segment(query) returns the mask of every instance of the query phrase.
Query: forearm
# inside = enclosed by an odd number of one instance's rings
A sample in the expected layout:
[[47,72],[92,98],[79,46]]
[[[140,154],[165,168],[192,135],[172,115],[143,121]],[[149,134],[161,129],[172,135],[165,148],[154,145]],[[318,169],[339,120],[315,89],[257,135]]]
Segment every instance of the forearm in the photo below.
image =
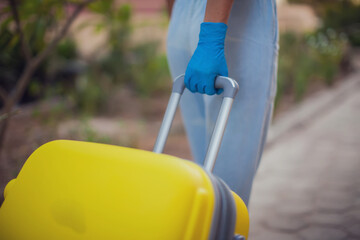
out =
[[205,15],[204,22],[220,22],[225,23],[227,24],[231,9],[234,0],[208,0],[207,3]]
[[227,23],[233,3],[233,0],[207,0],[207,3],[204,21],[200,26],[199,40],[198,45],[188,64],[185,74],[184,82],[187,89],[188,89],[192,92],[204,93],[209,95],[220,94],[222,90],[215,88],[215,80],[217,76],[228,76],[228,70],[224,52],[224,45],[227,28]]
[[171,16],[173,5],[175,1],[176,0],[166,0],[167,9],[169,17],[171,17]]

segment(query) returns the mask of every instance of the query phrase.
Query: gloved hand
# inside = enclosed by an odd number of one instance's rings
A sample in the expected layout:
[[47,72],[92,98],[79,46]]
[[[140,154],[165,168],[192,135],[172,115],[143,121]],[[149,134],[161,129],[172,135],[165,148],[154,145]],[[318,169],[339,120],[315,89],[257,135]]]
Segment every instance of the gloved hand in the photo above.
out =
[[218,75],[228,76],[228,71],[226,61],[224,54],[224,42],[227,29],[227,25],[224,23],[217,23],[205,22],[201,24],[198,45],[187,67],[185,74],[185,79],[184,81],[187,88],[192,92],[205,93],[209,95],[218,94],[222,93],[222,89],[215,89],[214,85],[215,79]]

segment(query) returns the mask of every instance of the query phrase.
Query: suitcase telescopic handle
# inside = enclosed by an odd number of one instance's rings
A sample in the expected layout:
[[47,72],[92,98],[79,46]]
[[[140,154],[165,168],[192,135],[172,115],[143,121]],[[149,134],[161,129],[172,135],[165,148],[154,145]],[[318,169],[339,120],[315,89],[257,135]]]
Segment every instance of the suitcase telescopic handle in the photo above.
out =
[[[234,99],[239,89],[239,87],[236,81],[228,77],[218,76],[215,81],[215,87],[223,90],[222,94],[223,98],[221,106],[214,129],[212,135],[207,151],[204,163],[204,168],[209,171],[212,172],[218,154],[225,129],[231,109]],[[158,153],[162,153],[175,115],[176,110],[180,101],[181,96],[183,93],[185,88],[184,79],[184,74],[177,77],[174,82],[172,91],[163,120],[162,124],[160,128],[156,142],[154,147],[153,152]]]

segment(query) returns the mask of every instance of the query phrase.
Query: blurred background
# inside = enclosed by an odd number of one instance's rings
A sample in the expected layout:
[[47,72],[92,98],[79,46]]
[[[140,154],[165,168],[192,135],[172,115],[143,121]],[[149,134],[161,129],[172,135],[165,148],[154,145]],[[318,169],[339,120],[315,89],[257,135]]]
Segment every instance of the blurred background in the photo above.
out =
[[[171,87],[171,83],[166,56],[166,39],[168,20],[165,1],[161,0],[7,0],[0,3],[0,193],[9,180],[15,177],[30,154],[42,144],[55,139],[71,139],[105,143],[151,150],[165,110]],[[360,239],[360,110],[360,0],[281,0],[277,1],[280,32],[280,48],[278,70],[278,84],[273,124],[270,129],[267,146],[256,178],[250,204],[251,224],[251,239]],[[179,114],[175,120],[165,152],[187,159],[192,159]]]

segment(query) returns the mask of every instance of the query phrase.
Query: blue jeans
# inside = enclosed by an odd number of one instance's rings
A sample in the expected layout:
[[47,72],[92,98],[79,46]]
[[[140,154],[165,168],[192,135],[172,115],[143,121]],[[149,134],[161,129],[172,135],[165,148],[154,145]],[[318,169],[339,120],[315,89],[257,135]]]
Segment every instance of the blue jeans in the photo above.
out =
[[[229,186],[236,193],[248,204],[252,183],[262,155],[268,127],[271,119],[276,88],[277,61],[278,51],[278,30],[275,0],[235,0],[229,17],[228,30],[225,41],[225,53],[230,77],[238,82],[240,89],[236,97],[214,170],[215,174],[223,179]],[[171,74],[173,78],[185,72],[188,63],[197,45],[200,25],[205,15],[206,1],[200,0],[176,0],[173,9],[168,32],[167,51]],[[180,105],[183,119],[194,159],[197,163],[202,164],[221,103],[221,96],[211,96],[192,93],[185,89]]]

